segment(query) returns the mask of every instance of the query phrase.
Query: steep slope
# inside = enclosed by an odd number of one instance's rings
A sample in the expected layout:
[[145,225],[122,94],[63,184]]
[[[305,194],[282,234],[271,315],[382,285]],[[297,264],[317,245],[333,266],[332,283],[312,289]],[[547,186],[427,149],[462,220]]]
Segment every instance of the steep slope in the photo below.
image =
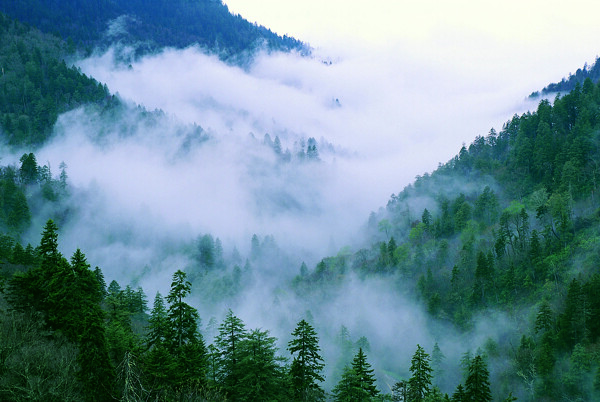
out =
[[59,114],[75,108],[83,104],[92,103],[105,107],[113,104],[117,101],[110,95],[108,89],[92,78],[86,76],[74,67],[68,67],[64,60],[68,46],[61,40],[51,35],[45,34],[0,14],[0,65],[1,69],[0,84],[0,136],[3,142],[13,145],[40,145],[47,139]]
[[166,46],[175,47],[184,47],[196,44],[219,53],[225,57],[251,50],[265,42],[267,48],[280,50],[305,49],[304,45],[298,40],[285,36],[281,37],[264,27],[251,24],[238,15],[232,15],[222,1],[208,0],[178,0],[174,1],[158,0],[147,1],[137,0],[101,0],[92,2],[84,0],[59,1],[27,0],[22,1],[0,0],[0,11],[49,33],[55,33],[79,46],[90,50],[94,47],[108,45],[117,39],[128,44],[141,45],[140,51],[155,50]]

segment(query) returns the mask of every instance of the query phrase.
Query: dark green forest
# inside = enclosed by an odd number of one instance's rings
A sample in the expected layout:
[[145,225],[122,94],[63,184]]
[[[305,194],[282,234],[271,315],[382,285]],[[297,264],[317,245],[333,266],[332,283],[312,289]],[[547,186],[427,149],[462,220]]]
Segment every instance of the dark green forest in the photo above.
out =
[[[268,29],[248,22],[238,15],[232,15],[222,1],[208,0],[147,1],[137,0],[96,1],[76,0],[61,1],[55,0],[0,0],[0,12],[36,27],[44,32],[56,35],[70,43],[71,47],[80,49],[87,53],[97,47],[107,47],[117,40],[125,44],[137,46],[139,54],[157,50],[167,46],[181,48],[197,44],[209,50],[216,52],[226,59],[254,49],[263,45],[270,50],[297,50],[306,51],[308,47],[296,39],[286,36],[279,36]],[[110,34],[106,34],[112,21],[116,24]]]
[[41,33],[36,29],[27,26],[0,13],[0,127],[3,143],[13,146],[38,146],[44,143],[50,135],[59,114],[76,108],[85,104],[95,104],[102,108],[107,108],[118,104],[117,99],[110,94],[106,86],[87,76],[73,66],[68,66],[65,60],[69,50],[65,42],[51,35]]

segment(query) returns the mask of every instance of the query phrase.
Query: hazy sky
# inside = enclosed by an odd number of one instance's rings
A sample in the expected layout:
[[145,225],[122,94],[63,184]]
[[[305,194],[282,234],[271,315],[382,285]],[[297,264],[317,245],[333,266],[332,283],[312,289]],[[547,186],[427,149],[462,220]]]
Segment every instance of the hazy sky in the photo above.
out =
[[594,11],[598,11],[598,3],[592,0],[575,0],[568,2],[553,0],[544,1],[516,0],[497,1],[439,0],[412,1],[406,0],[374,0],[367,2],[336,0],[321,1],[317,0],[225,0],[231,12],[240,14],[248,20],[268,27],[280,34],[288,34],[309,42],[316,47],[328,46],[339,41],[364,42],[371,46],[400,45],[424,58],[461,68],[485,68],[494,72],[506,69],[539,74],[538,83],[544,83],[550,79],[558,80],[564,75],[582,65],[585,61],[592,62],[599,51],[597,39],[600,35],[600,28]]

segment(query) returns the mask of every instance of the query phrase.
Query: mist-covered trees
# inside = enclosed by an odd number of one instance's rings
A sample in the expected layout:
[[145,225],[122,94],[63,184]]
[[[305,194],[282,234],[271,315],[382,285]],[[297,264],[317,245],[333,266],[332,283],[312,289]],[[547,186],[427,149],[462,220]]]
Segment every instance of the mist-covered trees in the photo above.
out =
[[[251,51],[262,42],[270,49],[285,50],[304,50],[304,45],[296,39],[286,36],[279,36],[264,27],[250,23],[238,15],[232,15],[225,4],[220,1],[212,1],[206,0],[191,2],[182,1],[168,2],[161,0],[149,3],[138,0],[130,1],[102,1],[92,4],[82,0],[73,0],[58,7],[50,3],[37,0],[25,0],[17,2],[2,0],[0,5],[3,12],[45,32],[59,35],[70,42],[71,52],[76,45],[83,51],[89,52],[93,47],[110,45],[112,40],[130,44],[138,43],[138,53],[154,51],[163,47],[176,47],[183,48],[196,44],[213,51],[223,57],[233,57],[245,51]],[[120,26],[122,31],[113,30],[110,35],[104,34],[108,26]]]

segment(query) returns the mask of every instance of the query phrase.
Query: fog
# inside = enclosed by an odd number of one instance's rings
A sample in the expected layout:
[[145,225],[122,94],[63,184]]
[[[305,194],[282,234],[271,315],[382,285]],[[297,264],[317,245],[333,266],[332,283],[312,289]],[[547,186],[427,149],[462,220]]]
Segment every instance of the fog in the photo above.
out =
[[[140,284],[151,299],[157,290],[166,295],[174,270],[197,267],[194,255],[199,235],[208,234],[221,239],[227,260],[237,248],[244,259],[250,254],[250,237],[273,235],[280,259],[253,261],[243,291],[235,298],[208,304],[199,293],[192,298],[205,323],[213,316],[220,322],[229,307],[252,328],[270,329],[284,347],[295,324],[310,311],[327,357],[329,386],[337,382],[333,369],[337,351],[334,341],[342,324],[348,328],[354,341],[365,335],[371,344],[369,359],[377,367],[405,374],[418,342],[430,352],[436,340],[449,360],[457,361],[463,352],[481,347],[488,338],[498,340],[511,328],[504,316],[482,317],[466,341],[456,330],[430,322],[422,306],[386,282],[351,279],[323,301],[298,298],[287,286],[304,260],[311,271],[319,260],[349,245],[352,251],[367,244],[360,231],[369,216],[418,175],[431,171],[454,156],[462,145],[495,127],[498,131],[506,120],[532,106],[524,97],[548,82],[532,81],[517,68],[512,76],[498,76],[496,71],[462,70],[422,56],[400,45],[346,49],[315,49],[313,56],[260,52],[243,67],[229,65],[195,47],[180,50],[170,49],[135,60],[122,61],[128,50],[117,46],[77,63],[83,72],[104,83],[128,105],[125,111],[116,115],[85,106],[60,116],[52,140],[36,153],[39,163],[67,164],[71,192],[69,215],[60,229],[60,244],[66,255],[81,247],[92,266],[100,265],[108,281]],[[298,159],[311,137],[317,140],[319,160]],[[38,242],[43,219],[39,220],[28,236],[32,243]],[[269,141],[280,138],[283,154],[274,151]]]
[[[133,136],[111,140],[111,146],[101,150],[86,139],[99,130],[100,118],[85,118],[82,110],[63,116],[57,130],[61,136],[42,152],[41,160],[67,160],[71,182],[78,188],[94,183],[132,216],[143,210],[171,228],[185,226],[191,233],[207,232],[239,243],[255,233],[276,235],[277,240],[322,252],[330,251],[317,246],[333,242],[339,247],[349,243],[369,214],[387,202],[388,197],[413,180],[416,175],[429,172],[455,155],[462,145],[508,120],[515,112],[524,110],[524,89],[481,84],[484,78],[409,59],[402,49],[368,50],[359,53],[319,54],[307,59],[294,54],[259,54],[247,69],[226,64],[194,47],[183,50],[168,49],[130,64],[119,62],[120,48],[79,62],[82,71],[105,83],[125,100],[167,113],[158,126],[135,131]],[[295,154],[299,143],[315,137],[322,163],[280,166],[266,150],[256,146],[250,135],[261,141],[267,133]],[[181,155],[175,125],[198,124],[211,136],[209,143]],[[294,201],[283,208],[282,196]]]

